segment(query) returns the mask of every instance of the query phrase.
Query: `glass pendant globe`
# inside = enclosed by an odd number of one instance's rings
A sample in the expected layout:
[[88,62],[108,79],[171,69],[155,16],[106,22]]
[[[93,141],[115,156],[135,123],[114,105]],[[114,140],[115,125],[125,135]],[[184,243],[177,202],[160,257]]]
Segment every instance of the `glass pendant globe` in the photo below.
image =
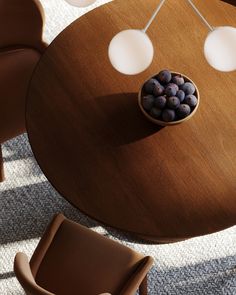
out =
[[204,48],[204,54],[206,59],[211,66],[217,70],[227,72],[236,70],[236,28],[228,26],[224,26],[220,27],[216,27],[213,31],[209,33],[205,41]]
[[129,29],[120,32],[114,36],[109,45],[108,52],[109,58],[112,65],[116,70],[124,74],[129,75],[133,75],[138,74],[148,68],[151,63],[153,59],[154,51],[152,43],[146,33],[140,30]]
[[64,0],[67,2],[71,5],[73,6],[80,7],[86,7],[96,2],[96,0]]

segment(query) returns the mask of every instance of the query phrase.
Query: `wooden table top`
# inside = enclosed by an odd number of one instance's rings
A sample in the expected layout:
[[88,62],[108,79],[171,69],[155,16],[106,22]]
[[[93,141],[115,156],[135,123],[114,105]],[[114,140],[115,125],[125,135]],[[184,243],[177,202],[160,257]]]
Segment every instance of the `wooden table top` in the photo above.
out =
[[[135,76],[126,76],[119,73],[112,67],[108,59],[107,50],[110,41],[115,34],[122,30],[132,28],[143,28],[158,3],[154,0],[135,0],[123,1],[116,0],[81,17],[64,30],[50,45],[43,56],[34,73],[29,90],[26,115],[29,138],[35,156],[41,168],[52,185],[69,201],[91,217],[116,228],[156,241],[172,241],[210,233],[234,225],[236,221],[236,72],[227,73],[217,72],[208,65],[203,55],[203,45],[208,31],[186,1],[168,0],[165,4],[150,28],[148,33],[154,45],[155,53],[152,65],[143,73]],[[187,122],[171,127],[159,128],[146,120],[138,107],[137,93],[143,81],[152,74],[166,68],[182,73],[190,77],[200,89],[201,101],[197,113]],[[213,26],[226,25],[236,26],[236,8],[219,0],[194,0],[195,4]]]

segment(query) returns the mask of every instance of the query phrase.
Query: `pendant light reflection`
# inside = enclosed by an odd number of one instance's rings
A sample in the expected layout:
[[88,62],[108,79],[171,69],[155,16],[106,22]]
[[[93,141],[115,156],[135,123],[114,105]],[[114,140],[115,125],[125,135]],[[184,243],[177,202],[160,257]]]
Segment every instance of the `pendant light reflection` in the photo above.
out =
[[73,6],[80,7],[86,7],[96,2],[96,0],[64,0],[68,3]]
[[129,75],[133,75],[138,74],[143,71],[147,69],[150,65],[153,59],[154,51],[153,46],[151,41],[145,32],[138,30],[131,29],[129,30],[125,30],[120,32],[114,36],[109,45],[108,54],[111,63],[116,70],[124,74]]
[[205,41],[204,48],[204,54],[207,61],[214,69],[225,72],[228,72],[236,70],[236,28],[228,26],[221,26],[223,27],[218,27],[209,33]]

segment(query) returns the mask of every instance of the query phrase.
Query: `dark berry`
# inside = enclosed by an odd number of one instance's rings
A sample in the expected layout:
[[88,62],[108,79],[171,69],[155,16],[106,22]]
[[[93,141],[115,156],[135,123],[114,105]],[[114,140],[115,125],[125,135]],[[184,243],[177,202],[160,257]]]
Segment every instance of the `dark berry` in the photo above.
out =
[[172,96],[173,97],[168,97],[167,100],[167,107],[171,109],[175,109],[178,108],[179,104],[180,106],[180,99],[179,101],[178,97]]
[[157,96],[159,97],[155,97],[154,100],[154,104],[156,108],[163,109],[165,107],[166,103],[166,97],[164,96]]
[[153,91],[154,96],[159,96],[163,94],[164,92],[164,88],[160,83],[159,85],[155,85]]
[[182,84],[180,88],[184,91],[186,95],[193,94],[194,94],[195,90],[196,90],[194,85],[190,82],[187,82],[183,84],[183,86]]
[[163,121],[168,122],[174,121],[175,117],[175,111],[171,109],[164,109],[162,112],[162,117]]
[[157,78],[160,83],[166,84],[170,82],[172,77],[171,74],[172,73],[168,70],[162,70],[157,76]]
[[173,83],[169,83],[166,88],[165,90],[165,94],[168,96],[175,96],[177,92],[179,89],[177,85]]
[[184,100],[184,104],[185,103],[191,107],[195,107],[196,106],[198,101],[196,97],[196,96],[189,94],[191,95],[187,95]]
[[150,115],[155,118],[157,118],[161,116],[162,110],[157,108],[153,107],[150,112]]
[[142,104],[143,108],[147,111],[150,111],[154,105],[154,96],[152,95],[145,95],[147,96],[143,96],[142,99]]
[[151,78],[151,79],[147,81],[144,85],[144,89],[146,93],[151,94],[153,93],[153,90],[156,85],[160,85],[160,83],[155,79]]
[[185,97],[185,92],[182,90],[178,90],[176,94],[177,97],[179,98],[180,102],[184,102],[183,101]]
[[184,79],[181,75],[177,75],[172,78],[172,82],[179,86],[183,85],[185,83]]
[[186,117],[190,114],[191,110],[190,106],[186,104],[179,104],[181,105],[177,108],[176,113],[178,117],[178,118],[182,119]]
[[175,88],[177,92],[179,89],[179,88],[177,84],[173,83],[169,83],[168,86],[171,86]]

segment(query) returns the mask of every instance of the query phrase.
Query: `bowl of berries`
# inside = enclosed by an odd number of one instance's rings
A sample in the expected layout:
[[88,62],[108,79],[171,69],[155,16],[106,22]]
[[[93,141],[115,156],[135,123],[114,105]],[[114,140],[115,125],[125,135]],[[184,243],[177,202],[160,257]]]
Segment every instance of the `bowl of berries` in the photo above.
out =
[[196,112],[199,106],[200,98],[199,90],[193,81],[188,77],[180,73],[167,70],[163,70],[158,73],[153,75],[144,82],[139,92],[138,99],[139,106],[143,114],[153,123],[163,126],[169,126],[179,124],[190,119]]

